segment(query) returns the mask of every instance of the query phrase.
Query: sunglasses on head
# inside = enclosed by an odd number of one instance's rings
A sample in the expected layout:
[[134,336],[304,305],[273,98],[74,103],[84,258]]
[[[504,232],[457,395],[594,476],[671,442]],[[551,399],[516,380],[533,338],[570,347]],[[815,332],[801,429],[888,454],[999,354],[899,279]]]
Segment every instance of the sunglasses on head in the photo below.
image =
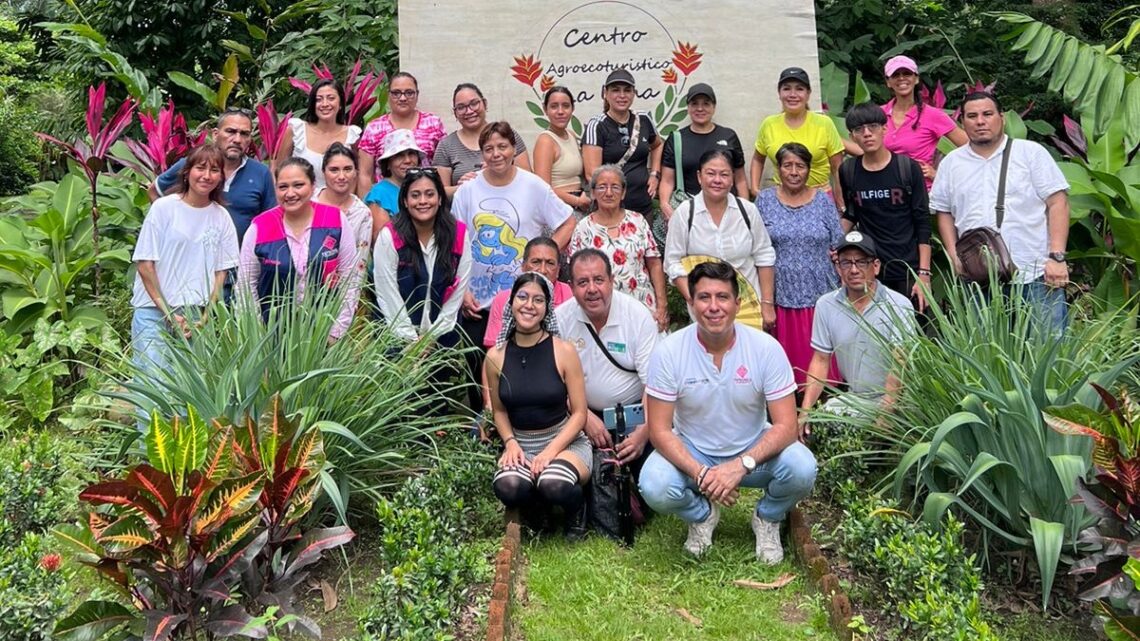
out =
[[432,167],[415,167],[407,170],[405,174],[405,180],[413,180],[424,176],[433,177],[437,177],[439,176],[437,168]]

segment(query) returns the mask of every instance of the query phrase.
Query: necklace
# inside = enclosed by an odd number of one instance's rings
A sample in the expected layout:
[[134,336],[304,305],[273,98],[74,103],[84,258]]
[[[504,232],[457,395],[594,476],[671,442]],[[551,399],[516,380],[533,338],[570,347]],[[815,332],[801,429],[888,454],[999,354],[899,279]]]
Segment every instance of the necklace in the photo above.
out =
[[[534,332],[520,332],[516,329],[516,337],[515,342],[516,346],[525,350],[532,348],[541,343],[544,337],[545,330],[541,329]],[[518,343],[517,336],[519,334],[526,336],[538,334],[539,338],[533,344],[525,346]],[[528,353],[529,352],[525,351],[519,357],[520,366],[525,369],[527,367]]]

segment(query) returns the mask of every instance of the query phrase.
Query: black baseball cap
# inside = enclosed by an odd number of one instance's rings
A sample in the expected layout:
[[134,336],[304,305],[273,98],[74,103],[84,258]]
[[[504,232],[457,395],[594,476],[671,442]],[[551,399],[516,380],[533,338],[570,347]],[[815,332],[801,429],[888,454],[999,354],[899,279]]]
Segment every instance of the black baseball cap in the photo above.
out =
[[873,258],[877,258],[877,252],[876,247],[872,239],[864,233],[857,231],[851,231],[846,234],[843,240],[836,249],[837,254],[849,248],[856,248],[860,250],[869,257]]
[[611,72],[607,77],[603,86],[608,87],[614,84],[626,84],[631,87],[635,87],[634,79],[631,73],[625,68],[619,68]]
[[698,96],[706,96],[714,105],[717,101],[716,96],[711,86],[706,83],[696,83],[690,87],[686,94],[685,101],[687,103],[691,101]]
[[780,73],[777,85],[779,87],[783,85],[786,81],[793,80],[801,82],[809,89],[811,88],[810,78],[804,69],[797,67],[790,67],[785,69]]

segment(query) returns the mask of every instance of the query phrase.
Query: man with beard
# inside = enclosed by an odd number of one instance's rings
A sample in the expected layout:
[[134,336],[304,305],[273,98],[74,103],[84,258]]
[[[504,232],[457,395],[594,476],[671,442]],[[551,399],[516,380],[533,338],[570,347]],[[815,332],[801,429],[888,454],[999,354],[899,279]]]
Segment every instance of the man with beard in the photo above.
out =
[[[218,125],[213,131],[214,144],[222,150],[224,157],[224,194],[225,206],[233,221],[239,240],[243,238],[253,218],[277,205],[275,183],[269,167],[246,155],[252,139],[253,124],[252,118],[248,110],[231,108],[223,112],[218,119]],[[184,164],[184,160],[179,160],[156,179],[149,189],[149,196],[152,201],[167,193],[176,184],[179,172]],[[227,292],[231,283],[227,278]]]

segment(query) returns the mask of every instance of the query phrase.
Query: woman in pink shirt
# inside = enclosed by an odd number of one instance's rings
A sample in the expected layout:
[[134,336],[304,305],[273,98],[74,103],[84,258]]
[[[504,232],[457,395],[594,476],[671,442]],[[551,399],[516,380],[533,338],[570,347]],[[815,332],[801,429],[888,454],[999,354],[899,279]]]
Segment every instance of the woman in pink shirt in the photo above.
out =
[[907,56],[899,55],[887,60],[884,69],[886,84],[895,97],[882,107],[888,118],[884,144],[891,152],[907,156],[917,161],[922,169],[928,191],[931,186],[935,175],[934,156],[940,139],[945,136],[957,147],[969,142],[965,133],[942,109],[922,104],[917,62]]
[[430,166],[437,146],[447,133],[441,119],[434,113],[418,110],[418,82],[412,74],[402,70],[391,77],[388,96],[389,112],[368,123],[359,141],[359,184],[357,192],[361,198],[366,196],[373,184],[382,178],[376,161],[383,152],[385,139],[389,133],[398,129],[407,129],[412,131],[418,148],[423,152],[422,166]]
[[358,262],[355,238],[352,225],[337,207],[313,201],[315,170],[307,160],[294,157],[282,162],[275,171],[276,194],[279,205],[255,217],[243,240],[239,261],[238,283],[252,301],[260,307],[263,318],[268,319],[274,305],[301,300],[307,284],[317,283],[329,288],[341,285],[345,286],[340,312],[330,333],[329,342],[335,341],[347,331],[357,304],[362,269]]

